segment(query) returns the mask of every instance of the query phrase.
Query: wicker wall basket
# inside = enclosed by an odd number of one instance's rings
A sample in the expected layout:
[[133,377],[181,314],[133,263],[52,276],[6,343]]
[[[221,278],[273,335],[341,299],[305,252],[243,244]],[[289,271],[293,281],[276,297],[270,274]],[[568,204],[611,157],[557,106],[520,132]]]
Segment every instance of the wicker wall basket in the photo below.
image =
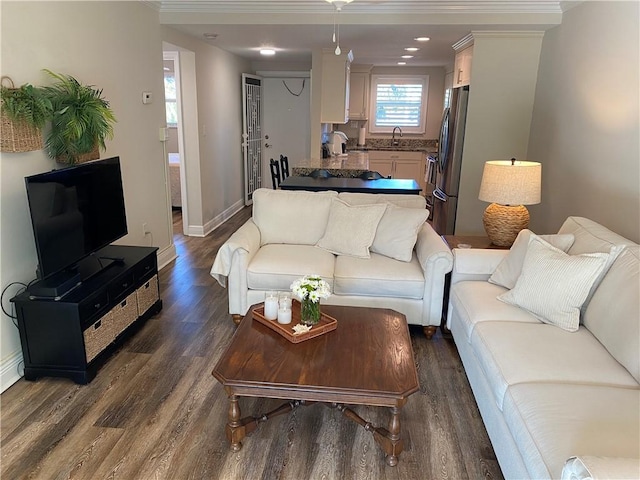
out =
[[39,150],[43,149],[43,140],[41,131],[37,128],[23,121],[17,121],[10,119],[0,105],[0,152],[17,153]]
[[97,143],[92,150],[86,153],[81,154],[77,157],[76,161],[71,160],[67,155],[60,156],[55,159],[57,163],[68,164],[75,164],[84,163],[92,160],[96,160],[100,158],[99,148]]

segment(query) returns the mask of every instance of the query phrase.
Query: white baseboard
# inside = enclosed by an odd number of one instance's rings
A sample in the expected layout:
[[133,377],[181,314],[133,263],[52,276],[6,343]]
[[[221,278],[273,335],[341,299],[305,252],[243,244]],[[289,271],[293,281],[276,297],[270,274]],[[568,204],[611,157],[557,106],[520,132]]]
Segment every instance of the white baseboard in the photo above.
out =
[[158,249],[157,256],[158,270],[160,270],[170,263],[172,261],[177,258],[177,254],[175,244],[172,244],[159,251]]
[[[2,360],[0,363],[0,393],[3,392],[16,382],[22,377],[22,373],[19,373],[19,368],[23,361],[22,351],[18,350]],[[20,370],[24,370],[21,367]]]
[[191,225],[186,228],[186,236],[205,237],[230,218],[244,208],[244,200],[242,199],[232,205],[220,214],[215,217],[203,226],[199,226]]

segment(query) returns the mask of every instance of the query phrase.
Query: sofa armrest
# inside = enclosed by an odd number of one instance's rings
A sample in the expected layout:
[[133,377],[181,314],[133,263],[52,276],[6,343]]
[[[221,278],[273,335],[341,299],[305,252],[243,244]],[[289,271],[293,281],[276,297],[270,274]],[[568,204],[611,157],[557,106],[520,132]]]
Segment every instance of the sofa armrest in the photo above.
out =
[[450,272],[453,266],[453,257],[450,250],[444,241],[433,229],[429,224],[425,223],[419,232],[415,249],[418,260],[424,272],[425,288],[423,295],[423,305],[422,326],[437,326],[441,324],[442,307],[446,274]]
[[247,272],[249,263],[260,247],[261,236],[258,228],[251,218],[249,219],[221,246],[219,250],[211,270],[211,275],[224,287],[228,285],[229,313],[244,315],[248,309],[247,298],[248,287],[247,280]]
[[421,265],[424,271],[437,265],[440,273],[445,274],[450,272],[453,266],[453,257],[451,251],[443,240],[428,223],[425,223],[419,231],[415,248],[416,254]]
[[492,274],[500,262],[505,258],[509,251],[496,249],[459,249],[455,248],[453,252],[454,263],[451,278],[451,285],[461,281],[472,280],[477,280],[486,281]]
[[584,456],[580,457],[572,457],[567,460],[562,471],[561,480],[578,480],[619,479],[625,479],[640,478],[640,459],[636,458],[621,458],[607,457]]
[[260,232],[252,219],[249,219],[237,230],[231,236],[219,249],[211,269],[210,273],[218,282],[222,287],[226,287],[227,279],[238,267],[244,267],[245,272],[249,261],[258,250],[260,246]]

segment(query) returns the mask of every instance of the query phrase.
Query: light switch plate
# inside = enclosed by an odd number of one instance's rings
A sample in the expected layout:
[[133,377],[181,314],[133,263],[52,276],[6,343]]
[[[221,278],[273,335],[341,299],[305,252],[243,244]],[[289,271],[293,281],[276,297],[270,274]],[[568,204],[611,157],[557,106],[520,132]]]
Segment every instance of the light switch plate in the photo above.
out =
[[142,103],[144,104],[148,104],[152,103],[153,97],[152,92],[143,92],[142,95]]

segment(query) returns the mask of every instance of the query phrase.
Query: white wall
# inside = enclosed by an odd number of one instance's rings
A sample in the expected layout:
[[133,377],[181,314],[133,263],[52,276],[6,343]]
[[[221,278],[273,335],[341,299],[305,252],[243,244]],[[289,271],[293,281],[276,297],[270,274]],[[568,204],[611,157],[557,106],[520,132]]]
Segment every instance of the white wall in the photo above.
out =
[[198,133],[200,160],[201,216],[203,234],[207,234],[244,205],[244,174],[242,148],[242,98],[241,73],[252,73],[250,62],[169,27],[162,26],[162,37],[164,41],[195,53],[195,63],[198,110]]
[[[16,84],[30,83],[40,85],[50,82],[41,69],[45,68],[72,75],[81,81],[102,88],[117,117],[114,141],[107,141],[107,152],[101,152],[101,158],[118,155],[121,159],[129,234],[118,243],[136,245],[154,245],[160,247],[161,253],[170,257],[175,254],[171,240],[162,143],[158,139],[158,130],[164,123],[161,38],[158,14],[140,2],[19,2],[1,1],[1,74],[11,76]],[[2,154],[0,161],[1,187],[1,248],[0,283],[3,288],[13,281],[28,282],[34,278],[37,260],[28,211],[23,177],[60,167],[42,151],[16,154]],[[22,359],[18,332],[9,318],[3,315],[0,324],[0,372],[3,389],[18,379],[17,366]],[[152,91],[156,100],[148,105],[141,104],[142,91]],[[153,236],[143,237],[141,225],[144,221],[149,225]]]
[[484,163],[489,160],[525,159],[528,146],[542,38],[542,32],[473,32],[474,41],[469,98],[455,233],[459,235],[485,235],[481,217],[488,204],[479,200],[478,196]]
[[528,157],[543,164],[542,204],[530,207],[532,229],[542,232],[555,232],[567,216],[576,215],[588,217],[635,241],[640,241],[640,209],[639,40],[640,3],[620,1],[583,2],[564,14],[562,25],[548,31],[545,35],[541,57]]

